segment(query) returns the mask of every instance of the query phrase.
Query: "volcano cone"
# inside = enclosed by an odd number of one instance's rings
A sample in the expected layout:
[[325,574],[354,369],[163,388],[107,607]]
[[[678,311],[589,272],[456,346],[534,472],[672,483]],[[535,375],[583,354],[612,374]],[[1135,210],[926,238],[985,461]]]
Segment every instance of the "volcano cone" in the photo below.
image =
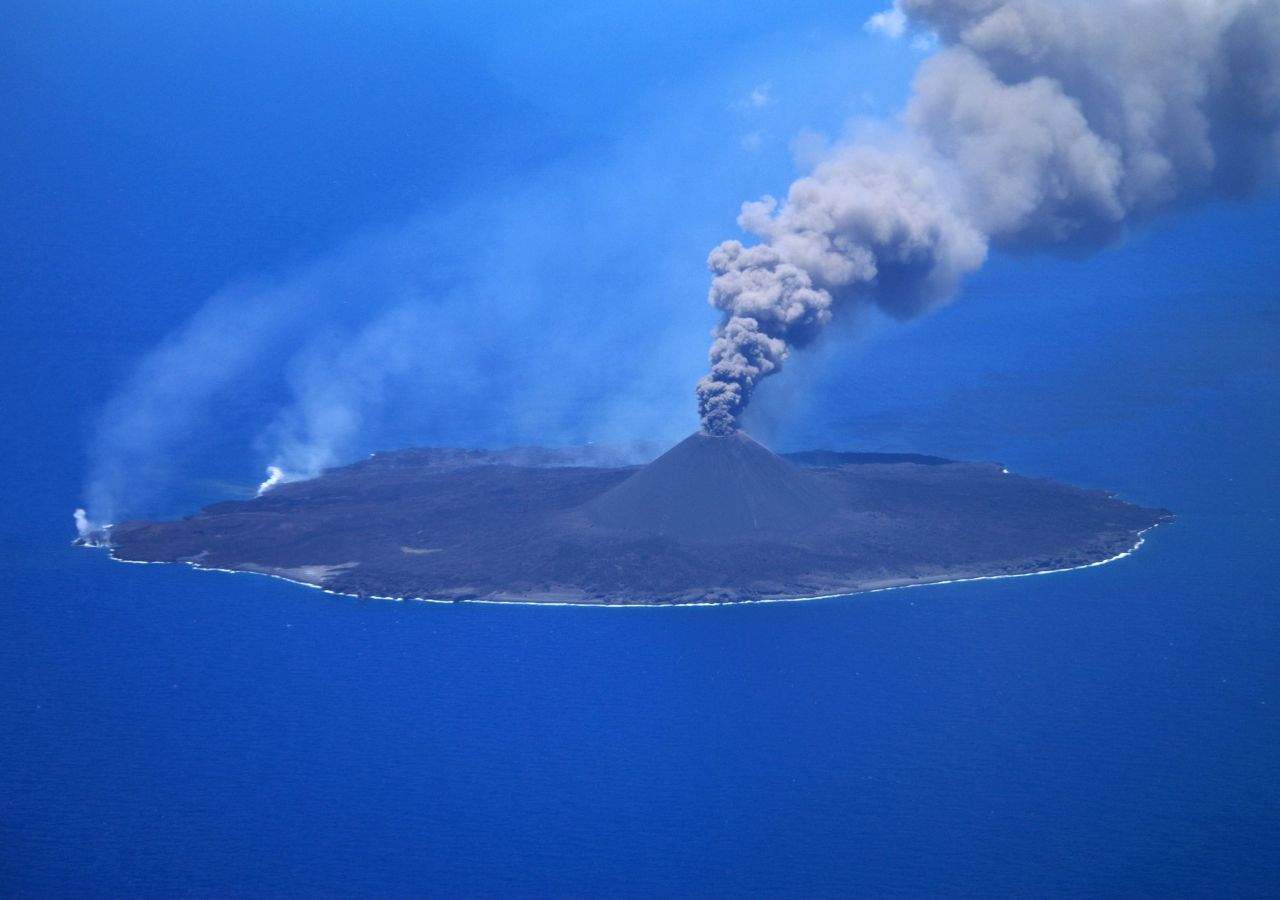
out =
[[683,539],[711,541],[792,532],[813,527],[829,514],[834,504],[822,476],[793,466],[744,433],[737,432],[727,436],[695,433],[621,483],[587,504],[588,513],[597,524],[625,531],[667,535]]

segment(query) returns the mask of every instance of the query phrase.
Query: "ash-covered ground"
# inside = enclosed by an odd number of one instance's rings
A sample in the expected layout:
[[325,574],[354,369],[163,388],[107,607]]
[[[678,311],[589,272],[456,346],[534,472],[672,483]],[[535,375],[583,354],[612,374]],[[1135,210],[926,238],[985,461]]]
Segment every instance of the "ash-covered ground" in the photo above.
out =
[[190,563],[201,567],[266,573],[358,596],[431,599],[628,604],[752,601],[853,593],[891,586],[1066,569],[1108,560],[1135,548],[1142,532],[1172,517],[1168,510],[1137,507],[1100,492],[1007,473],[999,466],[920,456],[813,451],[778,456],[741,432],[726,436],[694,434],[646,466],[574,465],[580,454],[553,450],[478,451],[415,449],[380,454],[305,482],[281,484],[256,500],[215,504],[179,522],[124,522],[109,531],[113,557],[123,560]]

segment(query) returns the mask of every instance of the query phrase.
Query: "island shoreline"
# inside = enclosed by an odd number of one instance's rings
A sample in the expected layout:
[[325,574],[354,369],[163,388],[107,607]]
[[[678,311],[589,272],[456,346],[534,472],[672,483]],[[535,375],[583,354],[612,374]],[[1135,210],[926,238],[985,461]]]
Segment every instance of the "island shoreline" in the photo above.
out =
[[849,598],[906,589],[1060,574],[1103,566],[1130,557],[1145,544],[1147,534],[1162,526],[1173,524],[1174,517],[1137,531],[1133,545],[1113,556],[1078,565],[1032,571],[932,579],[906,579],[857,590],[797,597],[766,597],[742,599],[679,601],[593,601],[474,598],[452,599],[366,595],[330,589],[321,584],[305,581],[266,571],[204,566],[193,560],[132,560],[116,557],[109,546],[99,545],[91,549],[106,549],[109,561],[133,565],[184,565],[196,571],[265,577],[339,597],[384,602],[404,603],[513,605],[547,607],[616,608],[724,607],[779,603],[792,603]]

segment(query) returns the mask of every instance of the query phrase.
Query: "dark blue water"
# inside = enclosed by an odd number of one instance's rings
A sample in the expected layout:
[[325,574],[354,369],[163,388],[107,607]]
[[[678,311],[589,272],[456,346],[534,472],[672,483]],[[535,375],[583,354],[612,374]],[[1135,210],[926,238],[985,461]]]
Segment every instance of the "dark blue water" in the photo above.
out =
[[[19,327],[9,349],[16,377],[7,381],[0,647],[0,894],[23,897],[178,896],[821,896],[1266,897],[1280,886],[1280,619],[1275,462],[1280,396],[1274,287],[1263,266],[1245,293],[1141,294],[1131,277],[1103,287],[1083,268],[1054,263],[1030,271],[995,265],[969,301],[913,327],[870,335],[850,360],[831,350],[806,385],[813,399],[780,439],[799,445],[934,452],[1002,461],[1015,470],[1105,489],[1179,514],[1135,555],[1109,565],[1064,574],[893,591],[849,599],[717,608],[613,609],[363,602],[256,577],[112,563],[98,552],[71,549],[70,511],[78,498],[84,428],[101,388],[64,360],[63,347],[127,358],[128,340],[8,308]],[[1104,274],[1150,260],[1151,241],[1095,262]],[[1035,273],[1060,279],[1036,284],[1035,315],[1009,309]],[[1163,248],[1213,227],[1211,219],[1161,238]]]
[[[20,896],[475,896],[480,895],[1273,896],[1278,883],[1277,638],[1274,493],[1241,476],[1252,453],[1225,451],[1215,466],[1190,434],[1158,460],[1113,456],[1112,482],[1171,496],[1182,517],[1127,560],[1075,573],[884,592],[859,598],[737,607],[632,610],[362,602],[263,579],[159,566],[125,566],[64,545],[65,534],[34,536],[7,549],[0,663],[0,873],[6,894]],[[1165,416],[1170,427],[1196,422],[1195,404]],[[1060,445],[1065,469],[1080,446]]]
[[[705,370],[705,250],[733,232],[737,203],[791,180],[788,141],[804,127],[836,132],[863,87],[887,110],[897,106],[918,57],[862,37],[861,22],[881,3],[788,5],[795,26],[711,4],[513,11],[425,5],[161,5],[127,16],[68,3],[15,4],[0,32],[1,119],[0,357],[0,897],[589,896],[1280,897],[1280,490],[1274,449],[1280,445],[1280,203],[1200,211],[1089,260],[993,260],[952,307],[909,325],[880,323],[796,359],[758,395],[751,430],[776,447],[918,452],[1003,462],[1016,471],[1103,489],[1178,513],[1131,558],[1085,571],[801,603],[685,609],[595,609],[359,602],[252,576],[119,564],[69,545],[95,416],[138,359],[224,285],[321,257],[352,231],[534,180],[544,185],[492,249],[534,248],[496,283],[563,318],[512,317],[515,352],[491,357],[493,323],[454,314],[437,322],[435,348],[475,347],[482,371],[439,365],[435,403],[394,404],[366,424],[420,442],[435,434],[545,436],[502,419],[522,405],[476,406],[470,377],[517,384],[558,414],[547,439],[589,431],[591,412],[562,402],[567,382],[588,381],[626,406],[692,416],[691,384]],[[252,437],[286,399],[288,356],[257,361],[268,374],[209,406],[203,429],[166,449],[176,471],[149,509],[177,515],[263,474]],[[777,120],[747,119],[734,98],[772,82]],[[546,359],[521,357],[529,334],[563,341]],[[477,254],[491,242],[467,229],[449,253]],[[600,274],[625,251],[633,258],[622,285]],[[764,153],[733,155],[753,128],[765,134]],[[820,36],[850,34],[848,54]],[[449,255],[412,245],[434,267]]]
[[[1201,297],[1164,296],[1158,319],[1113,302],[1120,291],[1045,296],[1016,339],[992,325],[1004,295],[1023,283],[994,271],[986,298],[877,339],[809,383],[828,411],[793,425],[793,443],[965,454],[1173,508],[1180,516],[1131,557],[1106,566],[1055,575],[901,590],[848,599],[719,608],[613,609],[364,602],[249,576],[119,564],[67,544],[79,473],[76,416],[79,381],[48,348],[80,338],[66,327],[36,326],[12,352],[30,378],[9,383],[15,429],[8,435],[0,646],[0,893],[12,896],[824,896],[1265,897],[1280,885],[1280,675],[1275,448],[1280,382],[1270,287],[1224,310]],[[851,435],[842,413],[841,365],[875,388]],[[909,387],[900,386],[901,350],[916,341],[932,355]],[[1111,317],[1103,344],[1072,332],[1080,314]]]

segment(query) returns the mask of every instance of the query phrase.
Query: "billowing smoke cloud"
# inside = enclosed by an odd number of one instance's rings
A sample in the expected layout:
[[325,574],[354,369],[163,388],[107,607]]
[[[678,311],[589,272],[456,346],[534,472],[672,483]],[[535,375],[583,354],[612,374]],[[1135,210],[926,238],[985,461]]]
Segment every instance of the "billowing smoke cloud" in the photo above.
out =
[[[724,313],[710,352],[711,371],[696,387],[703,428],[712,433],[732,432],[758,381],[781,370],[789,352],[812,343],[839,309],[876,308],[900,320],[915,317],[949,300],[964,275],[982,266],[990,246],[1010,252],[1082,252],[1115,243],[1133,223],[1216,198],[1241,198],[1274,183],[1280,163],[1280,0],[1114,0],[1105,4],[1049,0],[900,0],[880,22],[906,22],[935,33],[942,47],[920,66],[903,119],[904,132],[891,147],[845,146],[792,186],[784,202],[768,198],[744,205],[738,224],[763,242],[750,248],[731,240],[714,249],[707,262],[713,274],[709,302]],[[876,29],[901,35],[905,28]]]

